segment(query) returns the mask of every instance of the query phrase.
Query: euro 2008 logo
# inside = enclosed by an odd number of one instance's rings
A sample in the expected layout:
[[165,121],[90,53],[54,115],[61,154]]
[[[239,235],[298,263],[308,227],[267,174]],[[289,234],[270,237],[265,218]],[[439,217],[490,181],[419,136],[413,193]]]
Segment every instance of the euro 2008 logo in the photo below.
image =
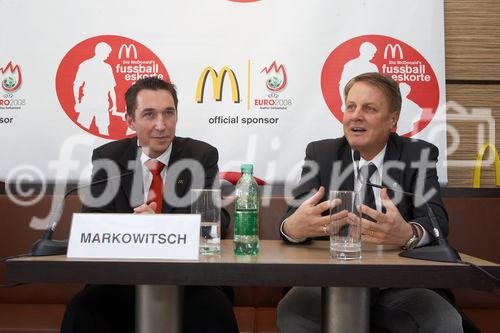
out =
[[402,107],[396,130],[398,134],[405,136],[412,136],[424,129],[432,120],[437,110],[439,103],[439,88],[435,73],[427,60],[416,50],[411,46],[399,40],[387,36],[377,35],[364,35],[346,41],[332,51],[325,62],[321,75],[321,85],[324,98],[331,112],[340,122],[343,118],[344,102],[343,90],[349,79],[366,72],[379,72],[394,79],[399,85],[402,98]]
[[165,80],[169,81],[169,75],[164,65],[160,60],[149,48],[134,40],[122,36],[104,35],[87,39],[79,43],[69,50],[60,63],[56,76],[56,90],[59,101],[64,111],[71,120],[78,126],[89,133],[103,138],[115,140],[134,135],[133,131],[129,129],[125,120],[126,109],[124,95],[127,89],[137,80],[145,77],[156,76]]
[[9,93],[13,92],[19,89],[21,85],[22,81],[22,76],[20,66],[10,61],[5,67],[0,67],[0,74],[1,86],[3,90]]

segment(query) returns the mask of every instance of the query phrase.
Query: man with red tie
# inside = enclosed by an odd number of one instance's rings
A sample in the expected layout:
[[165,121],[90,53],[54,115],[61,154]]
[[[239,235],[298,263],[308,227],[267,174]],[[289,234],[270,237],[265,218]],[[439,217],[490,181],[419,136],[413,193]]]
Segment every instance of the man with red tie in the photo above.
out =
[[[129,127],[136,132],[136,137],[124,139],[109,143],[95,149],[92,156],[93,166],[92,182],[107,180],[91,187],[90,194],[83,202],[82,212],[98,212],[147,214],[162,213],[190,213],[189,190],[193,188],[210,188],[217,186],[218,160],[218,153],[216,148],[202,141],[175,136],[178,113],[178,101],[175,85],[154,77],[139,80],[127,90],[125,96],[127,108],[127,122]],[[93,285],[87,287],[74,297],[68,306],[62,324],[61,332],[130,332],[134,330],[135,308],[134,286],[126,286]],[[216,287],[201,287],[191,286],[184,289],[183,320],[183,332],[237,332],[238,330],[230,299],[231,291]],[[221,217],[222,235],[229,224],[229,215],[223,210]]]

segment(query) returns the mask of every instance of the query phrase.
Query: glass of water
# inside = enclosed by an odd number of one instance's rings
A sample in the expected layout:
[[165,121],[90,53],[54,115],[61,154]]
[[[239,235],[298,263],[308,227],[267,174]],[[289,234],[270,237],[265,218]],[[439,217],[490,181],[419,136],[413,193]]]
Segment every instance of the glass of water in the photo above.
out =
[[361,223],[360,214],[357,209],[359,197],[357,193],[353,191],[330,191],[330,251],[331,257],[335,259],[346,260],[361,259]]
[[192,204],[191,209],[191,213],[201,215],[199,250],[200,256],[207,256],[218,255],[220,254],[221,226],[220,222],[221,210],[221,193],[220,189],[193,189],[191,192],[191,200]]

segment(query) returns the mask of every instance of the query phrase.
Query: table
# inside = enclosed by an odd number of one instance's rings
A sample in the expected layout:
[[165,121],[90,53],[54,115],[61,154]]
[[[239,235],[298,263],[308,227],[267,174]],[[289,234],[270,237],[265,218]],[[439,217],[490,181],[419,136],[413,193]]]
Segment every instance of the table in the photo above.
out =
[[[347,327],[349,331],[368,332],[369,304],[368,287],[393,287],[464,288],[491,289],[495,287],[492,281],[472,267],[460,264],[425,261],[399,257],[399,249],[379,246],[364,246],[362,260],[344,262],[329,258],[329,241],[316,241],[309,245],[288,245],[276,240],[262,240],[260,254],[255,257],[237,257],[233,255],[231,240],[222,240],[222,254],[217,257],[204,257],[197,261],[145,260],[101,260],[69,259],[64,256],[38,257],[27,257],[9,260],[6,264],[6,278],[9,283],[77,283],[104,284],[137,284],[137,332],[157,332],[163,329],[170,331],[180,331],[179,320],[179,304],[182,299],[182,286],[191,285],[272,286],[322,286],[323,311],[329,311],[334,306],[337,314],[341,308],[343,313],[360,313],[357,317],[338,315],[343,318],[342,323],[328,321],[328,316],[324,316],[323,327],[326,332]],[[466,255],[461,254],[463,260],[480,266],[496,276],[500,275],[500,265]],[[347,318],[354,319],[351,323]]]

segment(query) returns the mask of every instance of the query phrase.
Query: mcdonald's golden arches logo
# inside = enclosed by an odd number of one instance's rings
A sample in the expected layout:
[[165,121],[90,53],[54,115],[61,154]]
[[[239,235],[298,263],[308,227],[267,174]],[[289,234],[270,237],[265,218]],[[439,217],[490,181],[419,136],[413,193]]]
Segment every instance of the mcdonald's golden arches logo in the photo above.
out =
[[494,144],[488,143],[482,146],[477,155],[474,169],[473,178],[473,188],[480,188],[481,176],[481,168],[484,156],[485,151],[489,148],[492,150],[492,154],[494,154],[495,179],[496,186],[500,186],[500,159],[498,151]]
[[122,59],[122,54],[124,50],[125,52],[125,58],[129,59],[133,50],[133,58],[136,59],[137,59],[138,55],[136,46],[133,44],[128,44],[128,45],[124,43],[120,47],[118,55],[118,59]]
[[403,52],[401,46],[398,44],[393,45],[389,43],[388,43],[385,48],[384,51],[384,59],[387,59],[388,57],[388,52],[390,49],[390,54],[393,59],[396,58],[397,52],[399,53],[399,59],[403,59]]
[[213,87],[213,97],[215,101],[221,101],[222,99],[223,88],[226,76],[228,76],[230,83],[232,100],[235,104],[240,102],[240,95],[238,81],[236,76],[232,69],[226,66],[222,67],[219,72],[215,71],[212,67],[208,66],[203,69],[200,75],[198,80],[195,99],[199,103],[203,103],[204,93],[206,83],[209,73],[211,78]]

